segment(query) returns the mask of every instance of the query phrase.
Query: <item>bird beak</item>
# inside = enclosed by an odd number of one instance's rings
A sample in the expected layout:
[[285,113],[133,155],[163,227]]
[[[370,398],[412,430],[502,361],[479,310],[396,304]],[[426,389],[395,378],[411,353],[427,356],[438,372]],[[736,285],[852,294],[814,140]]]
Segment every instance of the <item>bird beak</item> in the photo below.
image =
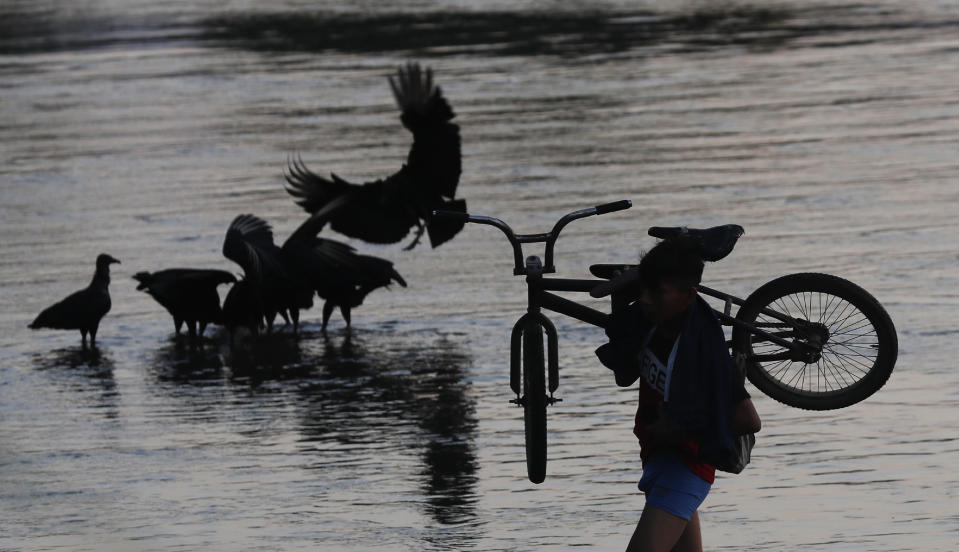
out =
[[111,257],[109,261],[110,264],[122,264],[120,260]]

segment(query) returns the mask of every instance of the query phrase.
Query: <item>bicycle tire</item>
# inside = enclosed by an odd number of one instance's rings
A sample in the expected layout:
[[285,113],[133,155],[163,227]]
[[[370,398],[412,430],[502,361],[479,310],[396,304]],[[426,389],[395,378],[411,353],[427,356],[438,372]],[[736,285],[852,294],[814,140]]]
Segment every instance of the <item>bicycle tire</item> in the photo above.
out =
[[[780,336],[800,340],[815,335],[814,339],[825,337],[820,358],[814,364],[788,360],[757,361],[757,355],[771,357],[784,353],[784,348],[764,340],[744,328],[734,325],[732,337],[734,351],[746,354],[746,374],[750,382],[766,395],[786,405],[809,410],[831,410],[853,405],[869,397],[883,386],[891,375],[898,353],[898,342],[895,327],[887,312],[871,294],[852,282],[832,275],[813,273],[799,273],[781,277],[768,282],[749,295],[737,313],[736,318]],[[770,309],[806,323],[787,324],[767,314]]]
[[545,387],[545,369],[544,362],[543,329],[538,323],[531,322],[525,325],[523,336],[523,399],[526,455],[528,479],[537,485],[545,480],[547,456],[546,451],[546,415],[547,397]]

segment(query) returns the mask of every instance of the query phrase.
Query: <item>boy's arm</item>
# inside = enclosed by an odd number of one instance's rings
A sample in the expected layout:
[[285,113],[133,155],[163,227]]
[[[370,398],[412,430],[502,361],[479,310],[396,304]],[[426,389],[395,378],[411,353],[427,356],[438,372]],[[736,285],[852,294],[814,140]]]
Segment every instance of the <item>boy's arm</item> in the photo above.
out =
[[640,373],[640,364],[638,358],[633,358],[624,362],[617,368],[613,370],[617,386],[622,387],[629,387],[638,380]]
[[614,372],[617,385],[621,387],[629,387],[639,378],[640,368],[638,355],[639,347],[637,336],[642,334],[642,328],[637,319],[637,315],[631,305],[611,312],[605,331],[610,341],[596,349],[596,354],[602,364]]
[[747,398],[734,405],[730,419],[730,430],[734,436],[744,435],[750,433],[758,433],[761,429],[761,420],[750,398]]

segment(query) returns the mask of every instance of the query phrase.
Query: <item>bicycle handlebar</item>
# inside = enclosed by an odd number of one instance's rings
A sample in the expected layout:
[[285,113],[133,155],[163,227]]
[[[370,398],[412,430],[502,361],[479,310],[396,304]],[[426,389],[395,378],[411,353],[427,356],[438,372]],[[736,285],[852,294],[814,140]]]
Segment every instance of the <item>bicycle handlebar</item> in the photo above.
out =
[[498,228],[505,234],[513,249],[514,255],[514,275],[522,275],[527,273],[524,265],[521,244],[526,243],[546,242],[544,273],[555,272],[553,249],[560,232],[568,223],[580,218],[605,214],[630,208],[632,204],[631,200],[621,200],[567,213],[559,219],[550,232],[543,234],[534,234],[516,235],[508,224],[497,218],[454,211],[434,210],[432,216],[493,226]]
[[596,206],[594,208],[597,215],[600,215],[630,208],[632,204],[631,200],[622,200]]

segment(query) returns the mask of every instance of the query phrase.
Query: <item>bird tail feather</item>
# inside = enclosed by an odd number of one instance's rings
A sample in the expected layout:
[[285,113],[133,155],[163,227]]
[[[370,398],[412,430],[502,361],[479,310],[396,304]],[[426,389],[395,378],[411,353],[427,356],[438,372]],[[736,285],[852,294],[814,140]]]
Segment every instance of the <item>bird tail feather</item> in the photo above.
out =
[[[465,224],[465,220],[447,218],[431,217],[427,225],[427,230],[432,248],[435,248],[451,239],[462,229]],[[466,213],[466,201],[462,199],[455,199],[446,201],[437,207],[442,210],[452,211]]]

